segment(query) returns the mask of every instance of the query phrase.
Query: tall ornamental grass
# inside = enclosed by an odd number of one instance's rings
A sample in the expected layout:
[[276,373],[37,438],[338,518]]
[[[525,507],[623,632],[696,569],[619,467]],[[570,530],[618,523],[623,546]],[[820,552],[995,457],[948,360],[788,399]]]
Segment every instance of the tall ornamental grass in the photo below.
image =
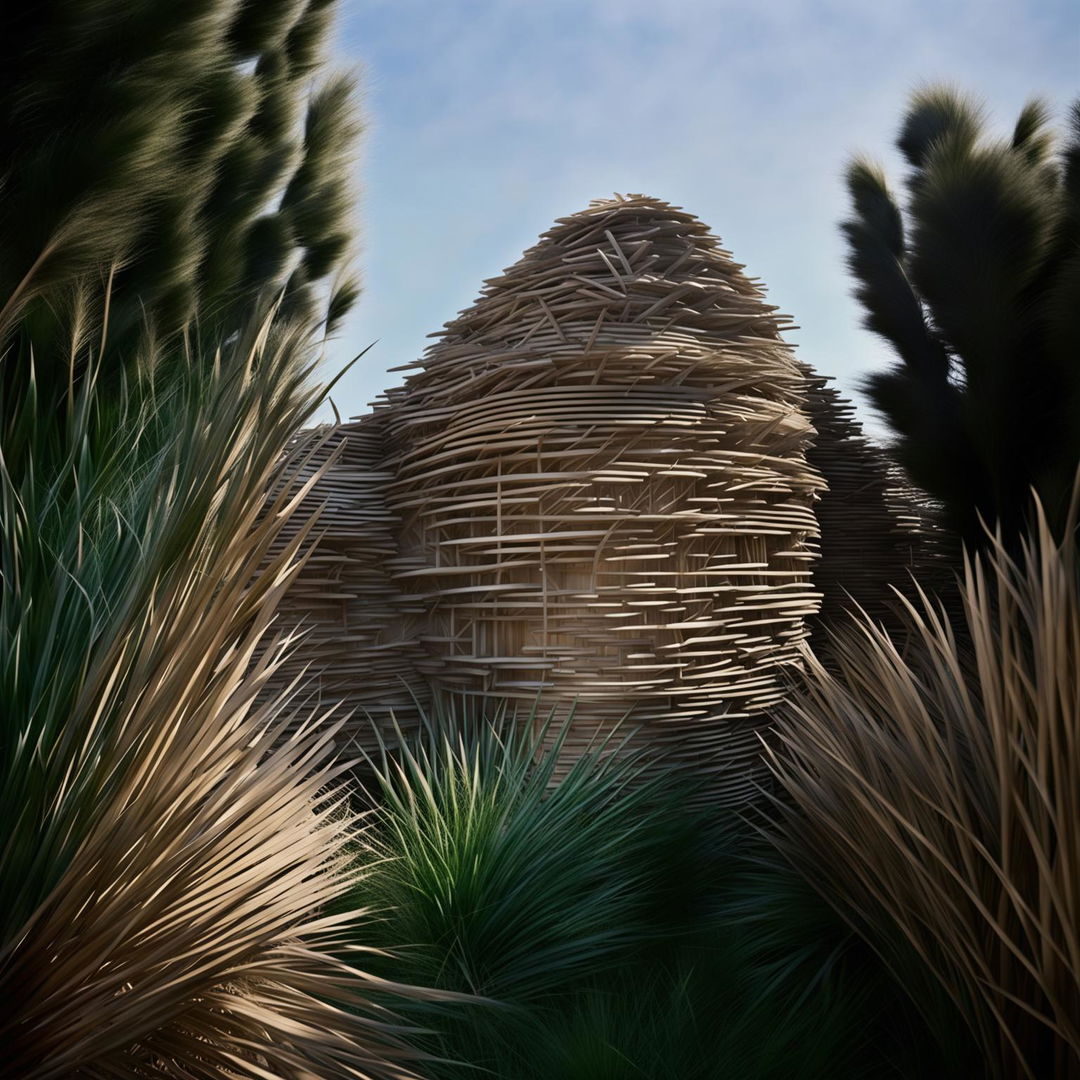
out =
[[[120,395],[98,396],[92,375],[71,386],[63,426],[29,399],[3,401],[4,458],[0,463],[0,701],[0,810],[5,826],[0,855],[0,1054],[5,1074],[31,1080],[76,1077],[279,1078],[413,1076],[399,1031],[369,994],[395,1001],[398,991],[353,967],[358,912],[325,913],[344,891],[359,824],[346,799],[333,719],[306,710],[301,686],[270,702],[259,696],[290,642],[274,632],[274,608],[299,567],[310,523],[280,540],[306,489],[271,480],[300,466],[311,445],[292,439],[320,399],[307,387],[312,363],[305,336],[269,322],[204,362],[170,365],[173,376],[143,374]],[[19,449],[20,469],[9,468],[8,447]]]
[[957,1005],[981,1044],[987,1072],[995,1077],[1065,1080],[1080,1077],[1080,619],[1075,496],[1063,543],[1056,540],[1039,506],[1033,530],[1015,558],[992,536],[987,554],[965,564],[963,625],[957,633],[928,599],[907,609],[909,640],[900,646],[866,620],[835,639],[835,675],[810,658],[805,688],[792,696],[772,764],[790,799],[779,843],[810,881],[891,957],[890,939],[905,938]]

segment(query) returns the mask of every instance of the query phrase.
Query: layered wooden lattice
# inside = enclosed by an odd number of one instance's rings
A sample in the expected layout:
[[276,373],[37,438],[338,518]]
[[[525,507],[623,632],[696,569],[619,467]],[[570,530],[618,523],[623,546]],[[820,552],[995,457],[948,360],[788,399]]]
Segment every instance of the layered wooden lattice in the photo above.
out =
[[400,388],[388,393],[374,415],[387,434],[387,506],[397,519],[397,553],[388,563],[391,580],[428,611],[419,673],[436,688],[483,700],[509,698],[577,708],[571,752],[624,714],[672,758],[716,770],[731,799],[749,791],[758,744],[754,729],[784,694],[783,669],[794,662],[820,598],[809,580],[818,528],[812,506],[824,483],[805,457],[814,432],[804,410],[805,376],[779,335],[784,321],[698,219],[658,200],[632,196],[598,203],[556,225],[451,325]]
[[278,626],[303,635],[269,686],[270,693],[280,693],[294,682],[315,708],[335,708],[352,716],[349,730],[364,748],[374,749],[373,723],[388,732],[396,721],[403,727],[412,726],[429,699],[427,683],[415,677],[417,664],[425,656],[418,643],[419,632],[427,625],[427,604],[403,590],[390,578],[388,567],[397,555],[398,521],[386,503],[386,489],[393,476],[384,462],[384,442],[378,421],[304,432],[309,451],[297,475],[281,479],[296,487],[322,472],[281,541],[288,542],[297,528],[318,513],[304,566],[278,608]]
[[952,562],[947,547],[947,536],[935,526],[933,508],[910,487],[878,447],[865,438],[851,406],[821,377],[805,366],[806,412],[817,433],[806,457],[828,485],[815,509],[820,531],[820,558],[814,566],[814,581],[823,598],[821,609],[811,621],[815,651],[827,659],[830,629],[841,625],[854,609],[899,631],[904,620],[896,621],[898,591],[914,598],[916,581],[942,598],[951,594]]
[[482,708],[506,699],[576,712],[569,755],[624,716],[665,758],[714,775],[706,797],[729,804],[747,798],[760,771],[757,734],[786,690],[784,675],[811,627],[817,649],[826,644],[822,623],[837,619],[853,601],[878,618],[887,618],[893,586],[947,567],[919,502],[897,488],[880,452],[864,440],[847,404],[781,343],[784,321],[696,218],[657,200],[633,197],[602,202],[560,222],[441,336],[406,381],[361,421],[306,435],[312,448],[303,476],[334,460],[307,500],[323,507],[318,545],[281,606],[279,626],[302,625],[307,633],[271,691],[306,673],[319,704],[341,703],[355,715],[350,732],[363,747],[414,723],[434,692],[459,693]]

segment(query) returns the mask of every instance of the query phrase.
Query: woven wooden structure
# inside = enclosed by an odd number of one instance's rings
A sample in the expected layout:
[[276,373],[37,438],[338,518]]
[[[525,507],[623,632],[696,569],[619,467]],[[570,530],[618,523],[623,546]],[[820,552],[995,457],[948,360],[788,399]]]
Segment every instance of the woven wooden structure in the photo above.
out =
[[435,688],[481,700],[511,698],[563,707],[577,701],[571,753],[625,714],[667,758],[715,771],[728,801],[749,794],[758,747],[755,731],[783,693],[783,668],[793,662],[819,598],[809,582],[817,524],[811,507],[823,482],[805,459],[813,431],[803,408],[804,375],[779,335],[783,321],[697,218],[655,199],[632,197],[594,203],[584,212],[562,219],[453,322],[399,389],[389,392],[375,413],[386,426],[392,473],[386,501],[401,523],[391,577],[430,610],[429,630],[421,640],[431,659],[421,669]]
[[[417,639],[426,622],[426,607],[393,583],[388,568],[397,555],[397,520],[386,504],[385,491],[393,477],[384,463],[382,426],[373,417],[364,423],[304,433],[313,447],[302,471],[293,480],[301,483],[332,462],[301,506],[296,525],[320,510],[308,560],[279,607],[278,625],[287,631],[297,628],[304,635],[268,689],[277,692],[305,674],[313,676],[303,684],[314,691],[313,707],[338,705],[356,718],[350,728],[365,747],[372,749],[371,720],[387,730],[395,719],[404,729],[414,725],[429,696],[426,682],[415,677],[417,664],[424,656]],[[285,542],[293,537],[295,526],[281,537]]]
[[915,578],[924,586],[940,592],[945,588],[950,571],[939,530],[935,529],[930,511],[905,484],[879,448],[864,437],[851,403],[842,398],[826,379],[804,366],[807,412],[816,432],[806,458],[828,484],[815,508],[820,530],[820,558],[814,567],[814,581],[822,596],[821,610],[811,619],[816,650],[826,646],[825,628],[839,624],[856,606],[875,620],[899,631],[903,620],[896,620],[897,589],[911,597]]
[[916,506],[897,492],[881,453],[864,439],[847,403],[795,357],[779,336],[786,323],[697,218],[658,200],[636,196],[597,203],[560,221],[445,329],[400,387],[385,394],[372,415],[335,429],[310,460],[312,471],[332,452],[339,455],[309,499],[324,504],[322,539],[282,608],[282,625],[302,622],[309,631],[285,675],[311,667],[323,702],[340,700],[357,714],[354,736],[370,749],[375,741],[370,723],[411,725],[431,693],[460,695],[479,707],[505,699],[576,714],[567,754],[574,754],[624,716],[666,760],[714,774],[709,798],[730,805],[748,798],[760,776],[758,734],[782,694],[800,643],[855,602],[879,618],[887,617],[896,585],[925,565],[926,529]]

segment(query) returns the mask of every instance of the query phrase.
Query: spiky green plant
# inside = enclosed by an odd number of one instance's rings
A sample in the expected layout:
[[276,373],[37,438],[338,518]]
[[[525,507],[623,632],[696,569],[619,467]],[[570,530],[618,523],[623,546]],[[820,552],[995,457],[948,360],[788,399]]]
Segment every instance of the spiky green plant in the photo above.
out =
[[658,842],[647,811],[656,801],[664,780],[646,778],[643,754],[618,754],[611,738],[574,762],[557,784],[554,780],[568,723],[551,732],[549,722],[516,716],[506,708],[489,718],[471,718],[451,706],[452,714],[428,717],[421,737],[385,754],[374,770],[372,844],[384,857],[377,870],[362,877],[359,892],[367,906],[392,912],[393,937],[406,933],[412,945],[405,958],[410,974],[429,983],[507,1001],[524,1001],[550,994],[576,975],[611,963],[642,935],[643,886],[655,869],[648,853]]
[[615,737],[574,762],[555,784],[565,727],[503,711],[479,718],[454,701],[429,718],[420,733],[370,764],[371,850],[360,858],[351,903],[383,913],[384,921],[364,940],[389,946],[408,936],[409,946],[397,951],[392,967],[372,969],[408,981],[484,996],[484,1003],[452,1009],[405,1008],[409,1018],[438,1032],[430,1050],[453,1061],[431,1071],[440,1077],[472,1075],[476,1067],[498,1070],[542,1003],[563,994],[570,984],[611,969],[648,939],[663,936],[651,922],[651,907],[660,893],[675,817],[670,802],[661,797],[663,778],[647,774],[643,753],[615,753]]
[[[69,401],[69,423],[59,430],[30,400],[4,403],[4,447],[19,441],[31,466],[14,475],[0,465],[0,701],[0,808],[6,827],[0,858],[0,1051],[7,1074],[33,1080],[74,1077],[407,1077],[409,1055],[382,1008],[369,1001],[373,981],[340,956],[359,935],[355,910],[330,917],[324,909],[345,891],[358,823],[345,800],[332,720],[307,714],[298,689],[273,702],[259,699],[288,639],[266,642],[278,600],[297,570],[306,527],[277,544],[306,489],[271,481],[303,464],[305,443],[290,441],[319,399],[306,385],[312,359],[305,328],[285,331],[268,323],[207,363],[201,357],[172,379],[131,381],[121,397],[99,397],[89,376]],[[378,983],[383,999],[404,991]]]
[[[891,939],[903,936],[962,1011],[981,1045],[987,1072],[993,1076],[1065,1080],[1080,1077],[1080,593],[1074,533],[1077,501],[1075,492],[1064,545],[1057,541],[1041,508],[1017,558],[1009,554],[998,532],[986,556],[967,561],[963,591],[967,645],[961,644],[943,613],[928,600],[907,610],[911,641],[903,651],[869,620],[836,637],[832,650],[836,675],[808,656],[807,685],[790,699],[788,716],[780,723],[773,768],[789,797],[780,846],[814,884],[889,957]],[[917,974],[907,969],[914,997],[920,997]]]
[[883,170],[867,158],[855,159],[846,173],[854,216],[843,225],[857,296],[866,311],[866,325],[894,347],[900,363],[865,379],[866,392],[895,435],[895,456],[914,482],[942,503],[950,526],[968,545],[981,546],[984,536],[980,520],[1000,523],[1008,544],[1021,533],[1031,485],[1037,487],[1052,524],[1060,527],[1080,452],[1080,371],[1075,362],[1080,336],[1075,300],[1080,291],[1080,101],[1074,106],[1061,144],[1048,128],[1049,110],[1038,100],[1024,106],[1010,139],[989,140],[980,105],[949,87],[932,87],[914,95],[897,142],[909,166],[904,205],[892,195]]
[[582,758],[561,787],[551,783],[557,755],[534,723],[521,723],[505,710],[483,722],[454,707],[434,718],[415,742],[375,763],[374,850],[362,853],[353,899],[384,913],[375,941],[410,941],[385,968],[401,977],[485,993],[487,1000],[471,1004],[403,1006],[409,1018],[437,1033],[430,1046],[443,1060],[426,1071],[443,1080],[485,1075],[522,1080],[586,1077],[590,1080],[753,1078],[778,1080],[881,1076],[891,1059],[898,1075],[926,1076],[945,1059],[913,1009],[871,953],[797,874],[774,858],[740,850],[743,831],[683,805],[684,794],[659,777],[639,788],[641,759]]
[[167,343],[196,318],[206,339],[223,340],[241,327],[253,305],[283,293],[281,312],[297,321],[337,323],[357,296],[346,266],[351,234],[348,173],[358,127],[348,78],[320,79],[334,0],[203,0],[179,4],[163,0],[45,0],[6,9],[0,17],[0,251],[0,308],[20,316],[4,367],[4,379],[25,386],[32,341],[39,399],[52,403],[67,384],[68,313],[62,302],[72,284],[115,268],[103,378],[132,361],[137,341],[147,332]]

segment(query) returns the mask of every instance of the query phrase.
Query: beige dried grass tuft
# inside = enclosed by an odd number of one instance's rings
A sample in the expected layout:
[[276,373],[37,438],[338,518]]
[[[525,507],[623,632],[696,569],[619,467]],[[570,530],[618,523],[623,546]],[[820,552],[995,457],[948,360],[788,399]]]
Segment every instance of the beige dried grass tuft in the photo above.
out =
[[[295,578],[312,521],[296,528],[298,510],[319,472],[301,486],[272,484],[274,475],[302,473],[313,449],[305,440],[280,453],[314,401],[295,363],[269,353],[301,347],[287,336],[271,343],[265,326],[240,377],[216,374],[196,401],[170,397],[160,407],[189,410],[167,420],[169,467],[149,475],[167,480],[149,495],[154,532],[142,545],[143,561],[121,568],[132,580],[124,616],[88,655],[88,668],[65,734],[46,750],[64,777],[49,805],[71,853],[57,879],[16,933],[0,946],[0,1036],[5,1074],[31,1080],[88,1077],[264,1078],[413,1077],[400,1029],[369,995],[412,991],[371,979],[343,959],[356,937],[356,912],[330,917],[322,911],[349,888],[350,845],[358,840],[358,820],[347,803],[334,741],[339,725],[311,712],[296,685],[271,701],[259,696],[282,663],[287,637],[263,647],[281,597]],[[66,789],[78,782],[79,799],[67,799]]]
[[985,558],[967,561],[963,592],[966,633],[959,637],[928,597],[907,606],[908,641],[902,651],[882,629],[865,619],[834,639],[835,676],[809,656],[805,686],[790,699],[770,761],[788,796],[780,845],[811,881],[884,951],[897,932],[908,940],[968,1018],[993,1076],[1064,1080],[1080,1077],[1080,608],[1074,505],[1066,544],[1057,544],[1039,507],[1037,528],[1015,562],[996,538]]

